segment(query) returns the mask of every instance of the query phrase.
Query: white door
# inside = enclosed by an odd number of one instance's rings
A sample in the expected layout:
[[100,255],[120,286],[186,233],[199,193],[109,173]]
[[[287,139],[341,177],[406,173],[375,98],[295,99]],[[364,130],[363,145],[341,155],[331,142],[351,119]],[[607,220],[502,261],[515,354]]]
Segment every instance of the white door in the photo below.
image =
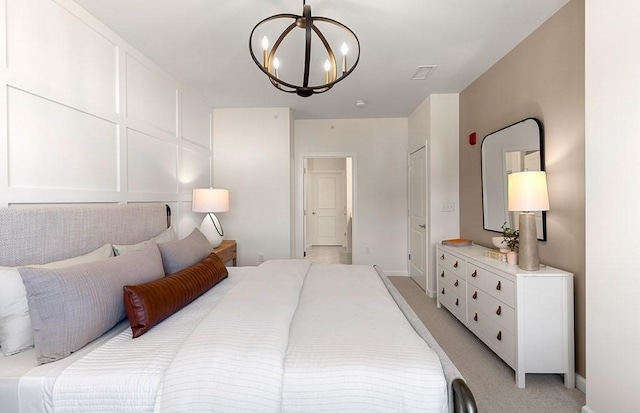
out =
[[427,285],[427,275],[426,216],[426,150],[424,147],[410,155],[409,168],[409,272],[411,277],[417,282],[420,287],[426,291]]
[[309,244],[314,245],[343,245],[346,228],[346,191],[345,184],[346,178],[344,172],[310,172],[309,187],[309,206],[307,213]]

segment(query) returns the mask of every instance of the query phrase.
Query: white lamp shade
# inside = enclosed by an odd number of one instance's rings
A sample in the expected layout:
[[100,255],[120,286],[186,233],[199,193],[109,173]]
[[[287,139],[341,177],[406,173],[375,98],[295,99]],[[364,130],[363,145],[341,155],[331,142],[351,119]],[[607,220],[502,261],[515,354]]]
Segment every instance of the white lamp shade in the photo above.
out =
[[225,189],[203,188],[193,188],[192,209],[193,212],[206,213],[225,212],[229,211],[229,191]]
[[523,172],[519,172],[508,175],[508,211],[545,211],[549,210],[549,202],[546,175],[545,171],[527,171]]

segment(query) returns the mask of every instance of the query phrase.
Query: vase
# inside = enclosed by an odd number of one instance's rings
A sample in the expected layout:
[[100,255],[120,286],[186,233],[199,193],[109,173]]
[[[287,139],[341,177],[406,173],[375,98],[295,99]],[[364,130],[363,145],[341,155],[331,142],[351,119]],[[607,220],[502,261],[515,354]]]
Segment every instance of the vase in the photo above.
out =
[[507,263],[517,265],[518,263],[518,253],[513,251],[509,251],[506,255],[507,255]]

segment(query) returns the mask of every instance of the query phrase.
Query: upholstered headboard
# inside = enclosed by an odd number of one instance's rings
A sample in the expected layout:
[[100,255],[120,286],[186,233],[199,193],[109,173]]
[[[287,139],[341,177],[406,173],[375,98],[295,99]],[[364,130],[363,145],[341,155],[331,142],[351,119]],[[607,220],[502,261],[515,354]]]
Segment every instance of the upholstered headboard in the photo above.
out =
[[30,264],[40,264],[64,259],[84,254],[94,250],[107,243],[120,244],[132,244],[152,238],[170,226],[170,208],[163,204],[130,204],[128,205],[83,205],[35,206],[0,208],[0,266],[16,266]]

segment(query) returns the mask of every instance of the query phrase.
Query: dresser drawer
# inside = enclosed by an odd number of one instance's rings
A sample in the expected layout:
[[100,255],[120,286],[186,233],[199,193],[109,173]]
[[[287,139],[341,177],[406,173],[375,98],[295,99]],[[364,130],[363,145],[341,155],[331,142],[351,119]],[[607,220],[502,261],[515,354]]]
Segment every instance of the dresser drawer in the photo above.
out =
[[467,271],[468,275],[467,279],[470,284],[482,290],[511,307],[515,307],[515,291],[514,284],[511,280],[501,277],[496,274],[478,267],[470,263],[467,266]]
[[466,282],[455,274],[448,270],[438,265],[438,286],[447,286],[455,290],[459,291],[458,295],[464,296],[466,291]]
[[515,369],[515,343],[514,334],[508,331],[493,321],[491,317],[469,302],[467,317],[468,323],[468,327],[478,336],[495,352],[508,364]]
[[442,305],[446,307],[452,314],[462,322],[466,324],[466,304],[464,294],[460,295],[449,287],[447,286],[440,286],[438,293],[438,299]]
[[464,279],[465,279],[466,271],[465,272],[466,263],[464,260],[457,257],[444,251],[440,250],[438,252],[438,265]]
[[469,283],[467,291],[467,302],[477,308],[484,313],[497,324],[513,334],[515,331],[515,310],[511,307],[491,296],[482,290]]

